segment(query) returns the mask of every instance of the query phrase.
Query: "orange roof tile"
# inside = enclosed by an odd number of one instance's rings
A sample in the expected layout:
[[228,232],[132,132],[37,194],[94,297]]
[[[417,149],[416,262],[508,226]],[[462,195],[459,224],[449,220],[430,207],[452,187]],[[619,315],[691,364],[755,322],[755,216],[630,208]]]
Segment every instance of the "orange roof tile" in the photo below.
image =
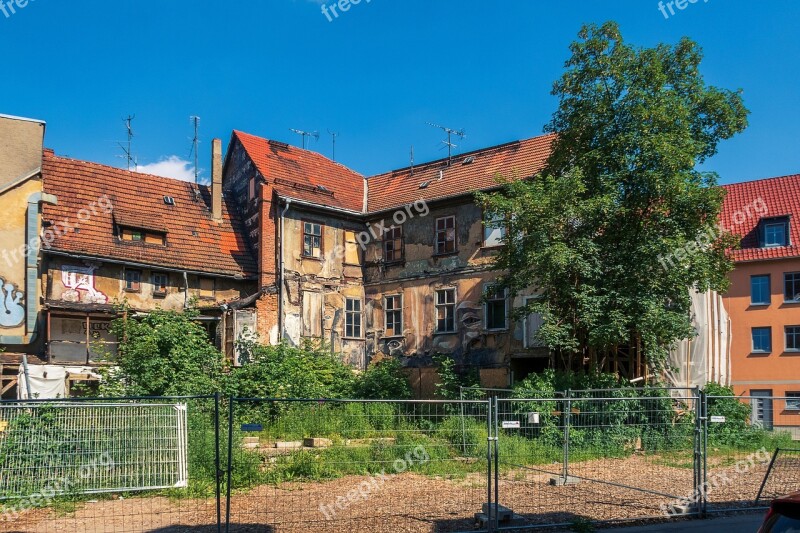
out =
[[315,152],[298,148],[234,130],[233,135],[238,139],[262,176],[279,194],[330,207],[346,209],[352,211],[363,212],[365,178],[360,174]]
[[488,189],[499,186],[495,178],[502,176],[509,179],[530,177],[542,170],[550,153],[551,145],[555,135],[551,134],[513,142],[460,155],[452,160],[452,164],[448,167],[447,158],[411,168],[407,168],[371,177],[368,181],[368,212],[374,212],[394,208],[422,199],[429,201],[468,193],[473,191]]
[[[800,256],[800,175],[792,175],[784,177],[771,178],[722,186],[727,192],[720,219],[723,227],[742,237],[741,243],[742,249],[733,251],[733,258],[737,262],[791,258]],[[790,216],[790,245],[785,247],[759,248],[758,227],[760,218],[782,217]],[[767,212],[758,215],[758,207]]]
[[[42,170],[44,192],[58,196],[58,205],[44,205],[42,221],[55,224],[66,220],[80,228],[78,233],[71,229],[63,235],[57,236],[48,249],[68,253],[227,276],[250,276],[257,274],[258,266],[245,241],[246,231],[234,211],[223,204],[223,222],[213,222],[210,211],[210,188],[167,178],[127,171],[103,165],[56,156],[49,150],[45,149]],[[114,222],[143,229],[158,230],[167,232],[167,246],[137,242],[120,242],[114,233]],[[103,211],[103,204],[91,209],[106,194],[113,206],[113,213]],[[165,205],[164,196],[174,197],[175,206]]]

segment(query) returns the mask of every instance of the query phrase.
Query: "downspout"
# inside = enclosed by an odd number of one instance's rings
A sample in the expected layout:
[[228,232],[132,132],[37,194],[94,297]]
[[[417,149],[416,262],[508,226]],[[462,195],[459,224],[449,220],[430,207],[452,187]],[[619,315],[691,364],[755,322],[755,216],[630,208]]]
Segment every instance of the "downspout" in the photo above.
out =
[[284,307],[283,303],[284,297],[284,274],[285,270],[284,253],[284,243],[285,216],[291,204],[291,199],[286,199],[285,204],[280,216],[279,258],[280,262],[279,295],[279,318],[278,342],[282,344],[284,337],[284,315],[283,317]]
[[38,313],[39,254],[41,248],[39,234],[39,203],[45,203],[57,206],[58,201],[56,196],[41,192],[36,192],[29,196],[28,201],[26,235],[26,244],[30,247],[26,259],[26,333],[21,344],[32,344],[38,337],[37,325]]
[[188,275],[186,271],[184,271],[183,274],[184,286],[185,290],[185,294],[184,309],[188,309],[189,305],[189,290]]

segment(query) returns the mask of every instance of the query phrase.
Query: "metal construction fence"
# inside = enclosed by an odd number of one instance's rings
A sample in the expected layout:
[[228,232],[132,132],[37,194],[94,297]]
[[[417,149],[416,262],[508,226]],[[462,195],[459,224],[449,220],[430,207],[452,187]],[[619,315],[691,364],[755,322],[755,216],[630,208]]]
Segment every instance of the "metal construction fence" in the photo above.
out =
[[0,531],[152,532],[211,531],[263,532],[484,531],[521,530],[586,522],[624,521],[762,508],[777,496],[800,489],[800,451],[797,415],[789,398],[709,396],[696,389],[662,389],[646,388],[543,392],[470,389],[463,400],[357,400],[194,397],[0,402]]

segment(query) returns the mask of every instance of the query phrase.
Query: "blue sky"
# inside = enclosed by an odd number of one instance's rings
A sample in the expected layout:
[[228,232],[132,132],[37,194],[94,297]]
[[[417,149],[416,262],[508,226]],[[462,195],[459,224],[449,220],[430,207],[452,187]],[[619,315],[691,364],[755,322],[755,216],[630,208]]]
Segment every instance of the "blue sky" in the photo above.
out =
[[[201,170],[207,177],[210,138],[221,137],[227,142],[233,128],[299,145],[300,141],[289,129],[317,130],[323,135],[309,147],[330,156],[332,142],[326,130],[338,131],[337,160],[367,175],[407,165],[412,144],[419,162],[446,156],[440,144],[444,136],[425,122],[466,129],[468,135],[457,150],[466,151],[540,134],[557,104],[550,92],[553,81],[561,75],[569,46],[583,23],[618,20],[627,41],[646,46],[690,36],[705,49],[703,72],[709,84],[741,90],[752,113],[748,131],[722,145],[719,154],[704,167],[718,172],[725,183],[800,172],[800,38],[800,3],[795,0],[700,0],[666,19],[655,0],[370,0],[363,0],[331,22],[321,12],[322,0],[160,0],[86,0],[78,1],[30,0],[28,5],[6,18],[0,11],[0,47],[2,51],[0,113],[39,118],[48,121],[47,145],[63,155],[124,167],[116,141],[124,139],[123,116],[136,114],[134,151],[141,165],[157,163],[168,158],[189,159],[192,115],[201,116]],[[168,173],[176,174],[176,164],[165,164]]]

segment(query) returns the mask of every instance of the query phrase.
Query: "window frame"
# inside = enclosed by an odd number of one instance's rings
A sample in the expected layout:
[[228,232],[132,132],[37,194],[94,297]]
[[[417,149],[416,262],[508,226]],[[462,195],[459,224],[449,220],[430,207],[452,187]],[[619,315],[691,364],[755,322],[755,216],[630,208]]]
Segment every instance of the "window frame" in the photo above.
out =
[[[784,327],[784,348],[785,352],[792,353],[800,353],[800,325],[788,325]],[[790,348],[789,345],[789,339],[790,335],[794,337],[794,347]],[[790,329],[795,330],[790,333]]]
[[[443,256],[458,253],[457,238],[457,228],[455,215],[450,215],[441,217],[435,219],[435,230],[434,251],[436,256]],[[452,239],[448,240],[448,232],[452,230]],[[452,228],[448,227],[448,221],[452,221]],[[452,243],[452,249],[448,250],[448,245]],[[440,228],[440,222],[443,222],[443,227]],[[439,240],[441,236],[444,240]]]
[[[503,298],[489,298],[489,295],[495,288],[500,287],[496,284],[486,284],[483,291],[484,297],[484,327],[486,331],[493,332],[508,331],[510,327],[509,304],[510,299],[507,288],[503,288]],[[496,303],[497,302],[504,301],[504,325],[502,328],[490,327],[490,319],[489,314],[490,302]]]
[[[772,343],[772,326],[764,326],[760,327],[751,327],[751,354],[768,354],[772,353],[773,348]],[[768,346],[766,350],[756,350],[756,331],[767,331]]]
[[[435,290],[434,300],[435,316],[435,323],[434,332],[437,334],[451,334],[456,333],[458,329],[456,324],[457,290],[455,287],[446,287]],[[445,314],[444,319],[440,318],[439,314],[440,310],[444,310]],[[440,321],[444,321],[445,329],[440,329]],[[445,296],[444,302],[440,301],[440,294]],[[447,295],[452,294],[452,301],[448,301]],[[449,322],[451,323],[450,328],[447,328]]]
[[[384,260],[387,264],[403,262],[405,258],[404,247],[404,233],[401,225],[396,225],[384,234],[383,239],[383,246]],[[389,254],[388,245],[392,243],[393,249],[391,250],[392,256],[389,260]],[[397,235],[399,232],[399,238]]]
[[[482,248],[499,248],[505,246],[508,233],[508,222],[504,216],[498,216],[492,219],[488,219],[487,211],[483,210],[482,218],[483,224],[483,231]],[[501,240],[494,244],[489,244],[487,240],[487,230],[496,230],[501,230]],[[498,224],[496,225],[489,225],[491,224]]]
[[[785,272],[783,277],[784,279],[784,303],[795,304],[800,302],[800,272]],[[790,292],[795,292],[794,296],[798,297],[790,300],[789,296]],[[789,290],[790,283],[794,286],[793,291]],[[792,281],[789,280],[790,276],[793,278]]]
[[[758,275],[752,275],[750,278],[750,295],[751,299],[750,306],[767,306],[771,305],[771,274],[760,274]],[[756,301],[755,297],[754,288],[754,283],[756,279],[763,279],[766,278],[767,287],[766,294],[767,297],[765,301]]]
[[785,394],[786,398],[785,403],[785,410],[790,411],[800,411],[800,391],[787,391]]
[[[345,325],[344,338],[361,340],[364,338],[363,323],[363,300],[360,298],[355,298],[345,297]],[[358,309],[351,309],[351,304],[357,304]],[[357,326],[355,321],[357,318]],[[357,329],[358,334],[355,334]]]
[[[154,296],[165,296],[167,293],[167,289],[169,285],[169,277],[168,273],[164,272],[157,271],[153,271],[151,274],[151,283],[153,287],[153,292]],[[159,284],[157,284],[156,279],[158,277],[162,277],[164,281],[163,284],[163,289],[161,289]]]
[[[759,230],[759,248],[773,248],[789,246],[791,244],[790,229],[790,218],[785,216],[783,217],[776,217],[761,219]],[[769,229],[778,226],[782,227],[783,235],[782,241],[772,243],[768,242]]]
[[[384,295],[384,336],[388,338],[397,337],[403,337],[403,295],[401,294]],[[391,335],[389,332],[390,313],[392,313],[392,323],[394,324],[391,330]],[[400,306],[390,308],[389,303],[390,299],[394,303],[396,302]]]
[[[140,269],[126,268],[123,271],[123,284],[124,292],[133,293],[141,293],[142,277],[142,272]],[[134,282],[130,281],[128,275],[130,274],[136,274],[136,281]]]
[[[323,234],[324,232],[322,223],[308,220],[301,221],[303,226],[302,229],[303,233],[302,246],[302,257],[305,258],[321,260],[324,255],[324,249],[323,244],[324,238]],[[311,237],[312,241],[311,254],[307,253],[307,248],[306,241],[307,237]],[[319,236],[313,233],[314,226],[319,227]],[[313,247],[313,240],[314,238],[318,239],[318,248]],[[311,233],[307,232],[307,226],[311,225]],[[318,250],[318,255],[313,254],[315,249],[319,249]]]

